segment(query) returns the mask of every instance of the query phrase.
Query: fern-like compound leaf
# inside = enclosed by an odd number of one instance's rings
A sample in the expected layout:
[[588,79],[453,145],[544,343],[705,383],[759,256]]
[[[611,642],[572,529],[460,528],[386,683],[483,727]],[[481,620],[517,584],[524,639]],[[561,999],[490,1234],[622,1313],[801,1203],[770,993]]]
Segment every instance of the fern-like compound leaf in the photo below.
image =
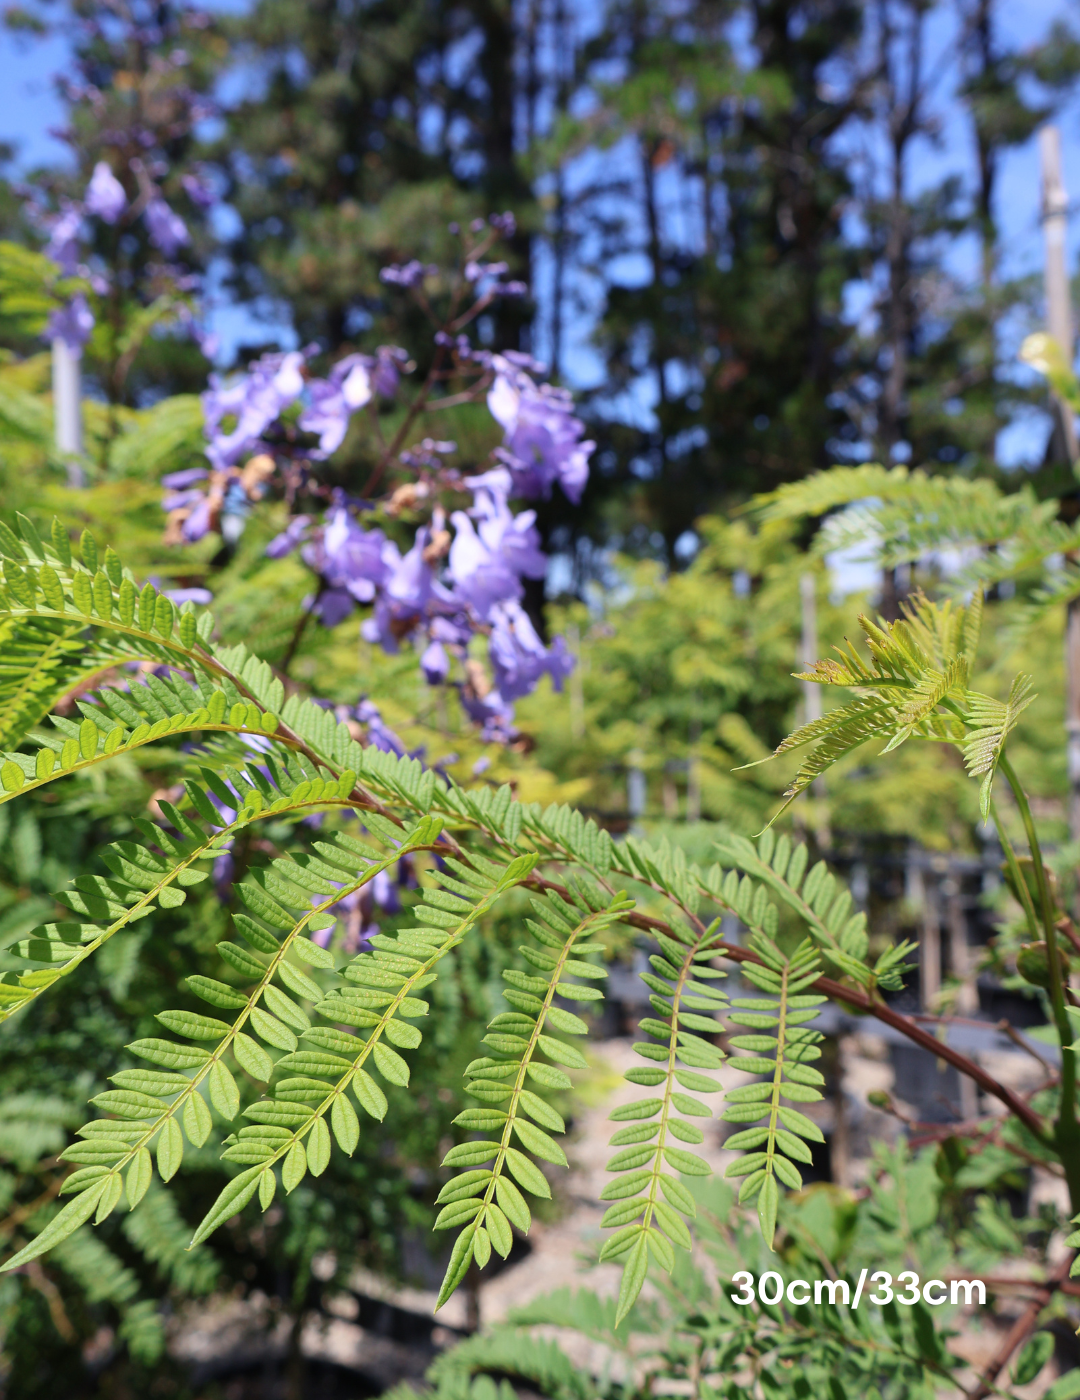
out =
[[984,820],[989,819],[994,778],[1009,735],[1019,721],[1020,716],[1036,697],[1031,676],[1021,674],[1014,679],[1008,700],[1001,702],[976,692],[970,692],[967,697],[967,723],[971,728],[964,740],[963,750],[966,767],[971,775],[984,777],[980,787],[980,811]]
[[823,1135],[812,1119],[791,1104],[820,1101],[824,1078],[810,1063],[820,1057],[820,1034],[806,1027],[826,998],[805,991],[820,973],[816,950],[807,939],[789,959],[764,935],[756,934],[751,943],[763,964],[742,964],[741,973],[767,995],[760,998],[735,998],[729,1020],[752,1031],[732,1038],[734,1048],[753,1052],[732,1060],[732,1067],[764,1078],[760,1082],[728,1090],[723,1120],[748,1126],[727,1139],[724,1146],[747,1153],[729,1167],[724,1175],[744,1178],[739,1195],[740,1202],[756,1201],[764,1243],[772,1250],[779,1198],[778,1182],[797,1190],[803,1182],[795,1162],[809,1163],[813,1158],[806,1141],[824,1142]]
[[[532,1157],[566,1167],[566,1154],[551,1134],[566,1130],[562,1118],[530,1084],[542,1089],[571,1088],[571,1081],[561,1067],[586,1068],[580,1051],[551,1032],[575,1036],[588,1033],[587,1022],[555,1002],[556,997],[587,1005],[599,1003],[602,993],[593,983],[607,977],[604,969],[584,959],[604,946],[589,940],[624,916],[634,903],[624,894],[610,899],[580,880],[571,891],[572,905],[553,893],[531,902],[536,917],[526,920],[535,944],[521,947],[531,972],[506,971],[504,996],[514,1010],[495,1016],[485,1038],[486,1054],[468,1066],[466,1090],[481,1106],[464,1110],[455,1120],[460,1127],[489,1135],[457,1145],[446,1155],[442,1165],[468,1168],[445,1184],[437,1200],[443,1205],[435,1229],[460,1228],[436,1305],[440,1308],[460,1284],[472,1261],[485,1268],[493,1248],[505,1259],[513,1243],[512,1226],[527,1234],[532,1218],[523,1191],[546,1199],[551,1193],[546,1178]],[[468,878],[465,868],[453,862],[456,874]]]
[[771,828],[760,836],[756,845],[745,837],[724,835],[715,842],[722,859],[751,880],[748,886],[726,883],[732,879],[717,865],[704,874],[703,883],[715,899],[731,908],[752,931],[773,939],[778,929],[775,914],[769,917],[768,904],[752,891],[759,890],[775,896],[795,912],[806,925],[812,939],[836,971],[870,987],[876,978],[865,962],[869,946],[864,912],[854,910],[851,893],[821,861],[807,872],[807,848],[802,842],[793,844],[786,834],[777,839]]
[[[187,785],[188,811],[181,811],[165,800],[159,805],[172,830],[137,817],[134,824],[143,840],[115,842],[100,853],[109,874],[78,876],[71,889],[59,892],[55,899],[73,913],[74,919],[40,925],[10,950],[26,961],[25,967],[0,974],[0,1020],[12,1015],[68,975],[112,937],[158,908],[175,909],[184,903],[187,889],[208,879],[209,870],[200,865],[217,857],[243,828],[256,821],[322,806],[346,806],[354,782],[349,772],[340,779],[309,779],[298,785],[285,776],[281,788],[274,788],[254,765],[234,772],[235,790],[224,790],[236,810],[231,821],[226,821],[205,790],[194,783]],[[260,899],[258,881],[274,877],[253,876],[254,887],[242,886],[241,896],[249,901]],[[192,808],[202,820],[193,819]]]
[[[859,618],[872,660],[868,665],[850,645],[837,651],[841,660],[818,661],[801,679],[857,691],[855,699],[790,734],[775,750],[773,757],[809,744],[813,746],[784,794],[784,803],[772,818],[771,826],[790,803],[838,760],[872,738],[885,738],[884,754],[915,736],[969,748],[980,773],[990,773],[990,783],[984,783],[984,802],[988,805],[993,772],[995,735],[999,735],[998,754],[1009,729],[1027,702],[1025,690],[1018,693],[1015,709],[988,711],[986,696],[977,701],[974,720],[966,722],[964,709],[972,697],[967,688],[981,629],[983,598],[977,589],[968,607],[955,606],[951,601],[933,602],[920,594],[903,604],[904,616],[896,623]],[[971,721],[980,731],[974,743],[967,730]]]
[[601,1223],[616,1232],[603,1245],[600,1259],[619,1259],[625,1264],[616,1313],[616,1326],[628,1314],[643,1286],[650,1256],[670,1273],[675,1263],[674,1246],[690,1249],[690,1234],[684,1218],[695,1215],[694,1199],[678,1177],[709,1175],[710,1168],[695,1154],[676,1143],[700,1144],[705,1136],[694,1120],[712,1114],[696,1095],[718,1092],[722,1086],[700,1071],[719,1069],[725,1054],[709,1040],[723,1029],[716,1015],[726,1010],[728,1000],[713,984],[724,975],[710,966],[716,925],[684,943],[659,935],[660,953],[651,957],[652,973],[644,978],[654,993],[650,998],[655,1016],[641,1020],[640,1027],[650,1038],[633,1047],[648,1065],[626,1073],[630,1082],[656,1090],[654,1094],[621,1106],[611,1113],[612,1120],[627,1124],[610,1139],[620,1149],[607,1165],[616,1177],[603,1191],[600,1199],[612,1202]]

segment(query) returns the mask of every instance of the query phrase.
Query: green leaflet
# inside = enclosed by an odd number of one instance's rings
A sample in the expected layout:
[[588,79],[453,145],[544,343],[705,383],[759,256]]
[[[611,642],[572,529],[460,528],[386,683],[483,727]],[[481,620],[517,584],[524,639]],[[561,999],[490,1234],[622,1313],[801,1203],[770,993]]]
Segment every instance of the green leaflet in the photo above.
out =
[[385,1118],[388,1106],[385,1094],[373,1078],[364,1069],[357,1069],[352,1080],[353,1091],[359,1103],[370,1116],[381,1122]]
[[295,1051],[298,1044],[295,1034],[277,1018],[257,1007],[250,1011],[250,1024],[260,1037],[270,1045],[286,1051]]
[[[805,1082],[809,1076],[799,1063],[821,1038],[816,1032],[791,1029],[813,1014],[809,1007],[824,1003],[824,997],[793,994],[792,988],[802,987],[818,973],[817,953],[808,939],[787,959],[772,942],[760,934],[752,938],[752,947],[764,963],[755,969],[755,984],[770,995],[756,1002],[770,1011],[770,1037],[738,1037],[751,1042],[751,1048],[773,1048],[772,1058],[750,1054],[735,1061],[753,1073],[770,1075],[770,1082],[727,1094],[730,1105],[721,1116],[729,1122],[754,1123],[765,1117],[765,1127],[743,1131],[727,1141],[729,1146],[761,1149],[729,1166],[726,1176],[744,1176],[739,1201],[758,1199],[758,1214],[765,1242],[771,1249],[779,1201],[776,1177],[797,1190],[802,1179],[792,1159],[807,1162],[811,1155],[801,1139],[821,1140],[820,1130],[804,1115],[785,1106],[782,1099],[810,1102],[822,1098],[818,1090]],[[754,1000],[741,1000],[740,1006],[754,1006]],[[798,1073],[798,1081],[791,1082],[792,1069]]]
[[5,1271],[19,1267],[46,1252],[65,1239],[88,1220],[99,1207],[105,1192],[109,1190],[110,1177],[105,1177],[87,1187],[61,1210],[30,1243],[8,1260],[4,1266]]
[[359,1120],[348,1099],[343,1093],[334,1098],[331,1114],[331,1121],[335,1138],[346,1155],[352,1155],[359,1141],[360,1131]]
[[183,1152],[183,1139],[179,1125],[174,1118],[169,1117],[163,1126],[157,1145],[157,1163],[159,1174],[163,1182],[168,1182],[176,1172],[182,1160]]
[[200,1224],[193,1237],[192,1244],[196,1245],[209,1236],[217,1226],[241,1210],[253,1196],[258,1186],[263,1170],[262,1166],[254,1166],[237,1176],[226,1186],[208,1214]]
[[239,1065],[255,1079],[265,1083],[269,1081],[272,1075],[274,1066],[272,1060],[265,1050],[252,1038],[241,1032],[237,1034],[233,1042],[233,1052]]

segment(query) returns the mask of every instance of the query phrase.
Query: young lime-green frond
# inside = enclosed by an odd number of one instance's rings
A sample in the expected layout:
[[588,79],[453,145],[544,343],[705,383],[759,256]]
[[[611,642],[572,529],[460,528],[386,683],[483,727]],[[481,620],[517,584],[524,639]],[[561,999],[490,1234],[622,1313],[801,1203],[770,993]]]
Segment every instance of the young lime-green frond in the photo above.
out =
[[894,623],[859,616],[871,661],[865,661],[850,642],[837,649],[838,659],[822,659],[796,678],[855,691],[855,699],[792,732],[776,749],[773,757],[813,744],[785,793],[780,813],[821,774],[843,756],[871,738],[884,739],[883,754],[891,751],[913,736],[957,745],[963,751],[970,774],[984,777],[980,801],[984,816],[988,815],[993,779],[1009,732],[1033,697],[1028,677],[1018,677],[1006,704],[968,689],[981,629],[983,597],[977,592],[969,606],[933,602],[920,593],[903,605],[904,617]]
[[1021,714],[1035,699],[1032,677],[1021,674],[1014,678],[1008,700],[1003,702],[975,692],[969,693],[967,720],[969,727],[963,745],[965,764],[971,776],[983,776],[980,792],[980,810],[984,821],[989,817],[993,782],[1008,736],[1017,723]]

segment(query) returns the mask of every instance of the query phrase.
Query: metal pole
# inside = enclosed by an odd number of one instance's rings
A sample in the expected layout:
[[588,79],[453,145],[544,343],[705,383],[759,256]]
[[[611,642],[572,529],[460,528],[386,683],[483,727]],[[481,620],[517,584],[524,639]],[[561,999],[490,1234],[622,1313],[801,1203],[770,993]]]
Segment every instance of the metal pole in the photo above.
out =
[[[1040,129],[1039,138],[1042,173],[1042,219],[1045,249],[1044,281],[1047,331],[1062,350],[1067,364],[1072,365],[1074,350],[1074,335],[1070,293],[1066,263],[1066,245],[1068,201],[1062,177],[1060,130],[1052,125]],[[1054,395],[1067,460],[1074,464],[1080,454],[1072,411]]]
[[920,988],[923,1010],[936,1010],[936,1003],[941,987],[941,958],[939,893],[936,879],[932,875],[929,881],[924,880],[924,906],[922,934],[919,942],[920,960]]
[[[812,573],[806,572],[800,576],[800,586],[802,634],[801,643],[801,661],[804,668],[811,668],[818,658],[818,649],[816,619],[816,580]],[[810,681],[803,681],[805,723],[811,723],[822,716],[822,695],[820,686]]]
[[[1072,365],[1074,350],[1071,299],[1066,265],[1067,197],[1062,178],[1060,130],[1047,125],[1040,130],[1039,139],[1042,174],[1042,215],[1045,249],[1044,281],[1047,331],[1060,347],[1068,365]],[[1080,603],[1075,599],[1068,605],[1065,624],[1065,639],[1067,767],[1069,787],[1068,819],[1071,840],[1080,840]],[[1080,453],[1073,412],[1055,393],[1052,397],[1057,445],[1069,464],[1075,468]]]
[[632,825],[636,824],[645,812],[647,797],[647,785],[645,772],[642,767],[643,755],[635,749],[626,756],[627,808]]
[[55,436],[56,447],[66,462],[70,487],[81,487],[85,485],[84,473],[80,463],[83,451],[81,403],[81,353],[73,349],[62,339],[58,337],[52,340],[52,366]]
[[698,770],[697,753],[701,732],[701,724],[697,713],[698,707],[698,697],[696,691],[693,696],[695,715],[691,722],[689,734],[690,744],[687,765],[686,819],[688,823],[698,822],[701,818],[701,798],[700,775]]
[[567,636],[569,647],[575,663],[568,678],[568,691],[571,735],[576,741],[585,737],[585,713],[582,670],[584,663],[581,652],[581,641],[579,629],[576,623],[571,623],[567,628]]
[[[806,571],[800,577],[801,620],[802,626],[800,657],[804,670],[812,667],[818,658],[818,647],[816,613],[816,576]],[[816,835],[823,853],[831,847],[831,833],[825,807],[826,785],[824,775],[819,775],[811,785],[811,792],[821,805]],[[804,723],[811,723],[822,717],[822,688],[814,682],[803,681],[804,705]]]

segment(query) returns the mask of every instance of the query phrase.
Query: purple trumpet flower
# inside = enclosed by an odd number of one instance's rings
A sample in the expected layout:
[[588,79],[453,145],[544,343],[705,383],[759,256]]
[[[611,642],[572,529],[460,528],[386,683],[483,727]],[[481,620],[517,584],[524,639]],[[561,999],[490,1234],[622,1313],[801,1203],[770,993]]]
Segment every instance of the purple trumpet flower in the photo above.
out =
[[509,743],[517,733],[513,726],[513,707],[501,695],[498,690],[492,690],[482,696],[468,686],[461,687],[461,704],[472,721],[480,726],[480,737],[483,742]]
[[72,353],[79,354],[91,335],[96,320],[84,296],[79,292],[64,306],[52,312],[45,330],[45,338],[49,340],[60,339]]
[[489,646],[489,656],[498,693],[506,703],[522,697],[534,690],[544,672],[550,674],[555,690],[561,690],[563,680],[572,671],[574,663],[561,637],[555,639],[550,648],[545,648],[527,615],[515,601],[497,605]]
[[[466,480],[474,495],[474,506],[470,513],[456,512],[451,516],[456,532],[449,556],[449,573],[454,585],[454,596],[471,609],[480,620],[487,621],[494,606],[501,602],[520,599],[523,593],[520,576],[540,578],[546,574],[547,561],[539,546],[539,536],[534,524],[536,512],[526,511],[516,516],[511,513],[506,500],[511,484],[510,474],[503,468]],[[470,515],[478,518],[475,527]]]
[[420,668],[429,685],[445,684],[449,678],[451,651],[464,659],[467,646],[473,634],[472,628],[464,614],[460,613],[454,618],[438,614],[430,618],[426,633],[426,643],[420,658]]
[[340,446],[346,434],[351,414],[368,403],[372,396],[372,384],[368,369],[370,362],[366,357],[356,354],[346,357],[333,367],[328,378],[309,381],[308,389],[309,402],[299,417],[298,426],[303,430],[320,436],[319,455],[327,458]]
[[190,235],[182,218],[158,195],[148,201],[144,211],[144,217],[151,242],[168,258],[174,257],[179,248],[190,241]]
[[[219,471],[233,465],[258,442],[261,435],[302,392],[304,385],[302,370],[304,356],[302,352],[265,355],[251,366],[248,374],[227,385],[216,374],[210,377],[210,389],[202,395],[205,428],[209,441],[206,456]],[[230,432],[222,432],[223,421],[230,417],[236,421]]]
[[441,641],[431,640],[420,658],[421,669],[428,683],[432,685],[444,683],[449,675],[450,665],[450,659]]
[[69,204],[49,223],[49,238],[43,252],[56,263],[65,276],[75,276],[78,270],[79,250],[79,238],[83,214],[78,206]]
[[208,473],[205,468],[195,467],[168,474],[161,478],[161,485],[167,489],[182,490],[191,486],[197,482],[207,479]]
[[109,225],[115,224],[127,205],[127,197],[122,185],[106,161],[99,161],[95,167],[85,195],[85,207],[87,212],[100,218]]
[[310,518],[306,515],[300,515],[295,517],[290,521],[285,530],[275,537],[267,546],[265,551],[267,556],[275,559],[284,557],[292,551],[302,540],[310,523]]
[[556,480],[570,501],[578,503],[588,478],[588,460],[596,444],[582,439],[584,424],[573,415],[573,401],[569,392],[547,384],[536,385],[530,376],[504,356],[496,355],[492,361],[497,376],[487,398],[489,410],[505,431],[504,443],[497,453],[511,473],[515,487],[523,496],[548,498]]
[[333,628],[346,619],[356,606],[356,599],[345,588],[326,588],[319,593],[312,607],[312,611],[327,628]]
[[440,642],[445,646],[463,648],[467,646],[473,634],[473,630],[463,615],[459,614],[456,618],[442,615],[437,615],[432,618],[429,630],[432,639]]
[[[381,530],[364,531],[357,523],[343,503],[338,503],[331,511],[320,535],[303,548],[304,561],[323,577],[328,587],[320,597],[319,613],[326,625],[333,626],[351,611],[356,602],[371,602],[375,597],[377,588],[386,584],[400,563],[400,554],[395,544],[387,539]],[[328,621],[327,611],[336,621]]]
[[213,528],[213,508],[209,497],[199,494],[190,512],[180,525],[180,532],[185,542],[194,543],[203,538]]
[[340,387],[327,380],[312,380],[308,386],[309,402],[298,419],[298,425],[302,430],[319,435],[318,457],[328,457],[340,446],[346,434],[350,413],[343,396]]
[[366,640],[379,643],[388,653],[397,653],[401,639],[416,631],[428,617],[453,614],[460,610],[454,596],[439,582],[424,556],[431,543],[431,531],[423,526],[417,533],[413,547],[396,563],[377,598],[373,615],[363,623],[361,631]]

